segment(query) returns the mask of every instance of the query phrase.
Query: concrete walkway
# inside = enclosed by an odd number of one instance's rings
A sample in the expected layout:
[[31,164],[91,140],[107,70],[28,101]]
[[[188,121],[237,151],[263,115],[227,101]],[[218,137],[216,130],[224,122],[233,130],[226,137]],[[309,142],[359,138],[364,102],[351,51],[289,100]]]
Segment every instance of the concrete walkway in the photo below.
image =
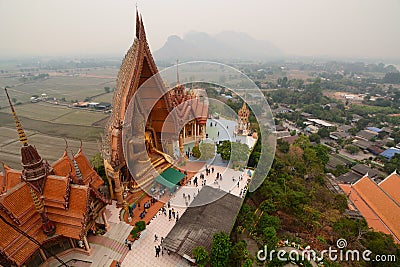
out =
[[[123,262],[122,266],[141,266],[145,267],[166,266],[190,266],[189,262],[176,254],[167,255],[166,251],[159,257],[155,257],[155,246],[161,245],[161,237],[166,237],[176,223],[176,219],[169,220],[168,215],[168,205],[163,206],[167,209],[167,215],[162,214],[161,211],[153,218],[148,226],[142,233],[139,239],[133,243],[132,250],[128,253]],[[185,202],[188,202],[188,206],[193,200],[193,196],[196,195],[201,188],[201,179],[199,179],[200,173],[204,173],[207,186],[219,187],[228,193],[230,189],[232,195],[233,194],[239,196],[241,191],[245,186],[249,177],[248,175],[242,172],[218,166],[209,166],[214,168],[214,172],[207,176],[206,176],[204,171],[197,174],[199,187],[197,187],[193,184],[194,176],[192,179],[191,185],[187,185],[180,188],[175,195],[170,201],[170,209],[174,209],[180,216],[184,213],[187,207]],[[223,175],[223,179],[216,184],[214,182],[217,171]],[[239,181],[239,176],[243,174],[243,179]],[[155,241],[155,236],[156,234],[159,240]],[[239,188],[237,185],[238,180],[239,182]],[[191,196],[189,201],[188,195]],[[235,180],[233,182],[232,176]],[[185,199],[183,196],[185,193]]]
[[[114,260],[120,261],[122,266],[138,266],[143,267],[172,266],[190,266],[189,262],[178,255],[171,253],[169,256],[166,251],[158,257],[155,257],[155,246],[161,245],[161,237],[166,237],[176,223],[176,218],[168,219],[168,210],[172,209],[181,216],[185,211],[187,207],[186,202],[189,205],[202,187],[201,183],[203,180],[199,178],[200,173],[204,174],[207,185],[221,189],[229,193],[239,196],[243,191],[249,177],[246,172],[237,171],[221,166],[209,166],[209,168],[214,167],[214,172],[207,176],[204,171],[197,173],[191,180],[190,184],[181,187],[170,200],[170,208],[165,204],[167,215],[162,214],[160,210],[151,220],[144,231],[141,232],[140,238],[133,243],[131,252],[124,244],[125,239],[129,236],[132,226],[119,220],[119,209],[115,207],[115,202],[107,207],[106,213],[110,226],[109,230],[102,236],[90,236],[88,239],[93,253],[89,256],[76,253],[70,253],[61,257],[65,262],[69,262],[77,266],[110,266]],[[221,173],[223,178],[215,184],[216,172]],[[198,186],[196,187],[193,183],[194,177],[198,177]],[[58,262],[53,262],[48,266],[59,266]],[[239,180],[239,175],[244,178]],[[154,239],[157,234],[157,240]]]

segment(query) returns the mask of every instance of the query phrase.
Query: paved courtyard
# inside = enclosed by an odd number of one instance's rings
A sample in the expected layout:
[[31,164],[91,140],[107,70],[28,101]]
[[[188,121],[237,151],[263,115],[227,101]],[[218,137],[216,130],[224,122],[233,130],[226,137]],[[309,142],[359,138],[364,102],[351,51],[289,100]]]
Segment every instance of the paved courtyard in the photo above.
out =
[[[165,251],[163,256],[155,257],[155,246],[161,245],[160,244],[161,237],[166,237],[175,224],[176,220],[169,221],[168,214],[165,215],[159,212],[152,220],[145,230],[142,233],[140,239],[134,242],[132,246],[132,250],[128,253],[123,262],[122,266],[190,266],[189,262],[179,256],[171,253],[169,256]],[[231,194],[238,196],[240,195],[247,183],[248,175],[242,172],[219,166],[209,166],[214,168],[214,172],[206,176],[204,171],[200,172],[192,178],[191,184],[180,188],[170,202],[171,208],[181,216],[186,211],[186,202],[191,203],[193,200],[193,196],[197,195],[199,190],[201,190],[201,179],[199,179],[200,173],[204,173],[206,184],[213,187],[219,188],[227,192],[231,191]],[[216,184],[214,182],[217,172],[222,173],[223,179]],[[198,177],[198,186],[196,187],[193,183],[194,177]],[[154,235],[158,235],[158,241],[155,241]],[[239,176],[243,175],[243,179],[239,181]],[[239,182],[239,188],[237,185],[238,180]],[[191,196],[189,201],[188,195]],[[185,199],[183,196],[185,193]]]
[[[112,205],[108,206],[106,213],[109,221],[110,227],[109,231],[104,236],[92,236],[88,238],[93,253],[89,256],[77,253],[70,253],[60,257],[62,260],[75,266],[110,266],[114,260],[120,261],[122,266],[138,266],[142,267],[169,266],[190,266],[189,262],[178,255],[171,253],[168,256],[167,251],[160,253],[160,257],[155,257],[155,246],[161,245],[161,237],[165,238],[174,226],[176,222],[176,219],[169,220],[167,203],[164,207],[167,209],[167,216],[160,211],[155,215],[142,233],[139,239],[132,244],[132,250],[128,250],[124,243],[133,227],[119,220],[119,210],[115,206],[115,201]],[[205,181],[206,185],[221,189],[237,196],[241,196],[249,178],[247,172],[236,171],[222,166],[209,166],[209,168],[214,168],[214,172],[206,175],[205,170],[200,171],[197,175],[193,176],[190,183],[180,188],[170,200],[170,209],[173,209],[180,217],[185,211],[187,207],[186,202],[189,206],[202,187],[202,181]],[[222,180],[218,179],[218,183],[215,182],[217,173],[222,174]],[[48,266],[59,266],[58,262],[53,261]],[[193,182],[196,176],[198,180],[198,186],[196,187]],[[204,174],[204,180],[200,179],[200,173]],[[155,235],[157,235],[157,241],[155,241]]]

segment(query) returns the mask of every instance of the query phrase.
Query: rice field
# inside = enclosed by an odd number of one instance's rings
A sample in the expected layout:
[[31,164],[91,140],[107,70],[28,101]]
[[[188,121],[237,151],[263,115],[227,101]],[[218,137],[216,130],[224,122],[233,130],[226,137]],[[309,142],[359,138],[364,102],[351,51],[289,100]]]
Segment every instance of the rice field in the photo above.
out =
[[[39,133],[30,132],[28,139],[29,143],[35,146],[41,156],[51,164],[62,156],[66,147],[64,138],[55,137]],[[0,147],[0,160],[12,168],[21,169],[20,161],[21,162],[20,148],[22,146],[18,140],[16,131],[10,128],[0,127],[0,136],[1,140]],[[83,151],[88,158],[89,159],[99,152],[99,143],[95,141],[85,141],[83,144]],[[80,146],[80,141],[77,140],[67,139],[68,145],[68,152],[70,155],[77,152]],[[4,142],[4,140],[8,140],[8,142]]]
[[[16,102],[28,102],[33,95],[40,95],[44,93],[49,97],[60,99],[64,99],[68,102],[78,101],[82,101],[86,98],[96,96],[105,92],[104,87],[115,87],[115,69],[106,69],[102,70],[93,70],[94,74],[85,74],[85,76],[78,76],[62,74],[56,74],[62,76],[51,76],[46,79],[23,82],[20,79],[22,74],[5,76],[0,76],[0,88],[4,88],[5,86],[9,86],[9,93],[11,98],[15,98]],[[0,107],[7,105],[5,94],[1,91],[0,96]]]
[[[51,104],[43,102],[36,103],[30,103],[14,106],[18,116],[30,119],[51,122],[60,124],[81,125],[86,126],[90,126],[94,123],[107,117],[107,114],[97,111],[83,110],[74,108],[70,108],[66,106],[56,105]],[[1,112],[8,113],[11,117],[11,112],[7,110],[9,108],[7,107],[3,109],[2,108]],[[21,118],[21,122],[24,123],[24,122]]]

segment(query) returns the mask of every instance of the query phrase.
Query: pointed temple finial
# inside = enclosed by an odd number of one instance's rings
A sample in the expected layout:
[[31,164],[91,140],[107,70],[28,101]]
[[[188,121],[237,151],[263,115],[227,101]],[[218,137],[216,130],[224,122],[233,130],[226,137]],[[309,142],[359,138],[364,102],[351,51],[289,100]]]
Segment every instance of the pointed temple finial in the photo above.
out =
[[66,143],[65,152],[69,152],[67,151],[69,147],[68,144],[67,140],[64,138],[65,143],[65,145]]
[[137,6],[137,2],[136,5],[136,38],[139,38],[140,24],[140,18]]
[[[74,157],[72,159],[76,175],[77,179],[78,177],[78,182],[79,184],[83,184],[83,177],[78,165]],[[71,149],[71,153],[73,156],[73,153]]]
[[4,87],[9,103],[15,123],[19,137],[20,142],[25,146],[29,145],[28,144],[28,141],[26,135],[18,118],[15,111],[9,96],[7,89],[7,87]]
[[179,63],[179,59],[176,60],[177,74],[177,84],[180,84],[179,77],[179,67],[178,69]]

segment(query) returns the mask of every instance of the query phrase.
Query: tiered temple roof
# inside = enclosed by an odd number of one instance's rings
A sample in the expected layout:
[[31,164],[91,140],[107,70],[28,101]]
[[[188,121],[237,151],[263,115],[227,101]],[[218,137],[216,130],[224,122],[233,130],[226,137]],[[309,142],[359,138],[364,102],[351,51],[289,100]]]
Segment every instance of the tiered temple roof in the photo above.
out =
[[178,118],[186,124],[190,118],[195,118],[198,124],[205,124],[207,120],[208,114],[208,106],[205,101],[202,101],[199,97],[195,95],[193,91],[188,91],[183,85],[178,83],[173,89],[169,91],[169,98],[172,106],[170,111],[174,110],[177,114]]
[[[45,209],[50,220],[55,223],[56,229],[55,235],[49,238],[43,232],[41,228],[41,219],[31,198],[30,187],[26,182],[21,180],[21,172],[12,169],[4,164],[5,174],[2,180],[7,185],[4,190],[0,195],[0,215],[42,243],[61,236],[77,239],[81,239],[84,234],[85,236],[92,220],[88,216],[90,202],[94,199],[101,201],[105,205],[109,203],[106,199],[98,195],[97,190],[104,182],[88,164],[87,160],[82,151],[81,151],[74,157],[79,159],[78,164],[79,168],[83,170],[84,184],[82,185],[72,183],[74,172],[70,164],[65,164],[60,167],[62,162],[68,162],[67,158],[64,156],[54,164],[57,175],[48,175],[45,184],[43,194],[43,200]],[[7,257],[19,265],[25,262],[38,248],[38,246],[16,231],[2,221],[0,221],[0,248]],[[62,174],[63,170],[66,174]]]
[[[5,259],[19,266],[25,263],[28,259],[39,247],[38,245],[19,232],[14,227],[24,232],[41,244],[60,237],[67,237],[80,240],[86,236],[88,230],[95,222],[96,217],[109,202],[98,190],[103,181],[90,165],[81,148],[71,161],[66,152],[51,168],[48,163],[43,161],[35,147],[29,144],[21,125],[10,102],[20,139],[23,145],[21,149],[23,170],[17,171],[3,164],[4,173],[0,175],[0,237],[0,262]],[[78,179],[77,175],[78,169],[82,174],[82,179]],[[78,163],[74,166],[73,161]],[[93,202],[98,204],[92,206]]]

